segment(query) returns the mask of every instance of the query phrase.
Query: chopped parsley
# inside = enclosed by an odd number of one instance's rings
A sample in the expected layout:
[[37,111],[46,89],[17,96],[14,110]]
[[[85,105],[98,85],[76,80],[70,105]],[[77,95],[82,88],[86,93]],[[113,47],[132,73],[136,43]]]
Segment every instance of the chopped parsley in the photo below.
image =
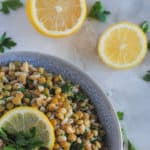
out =
[[146,33],[150,32],[150,26],[148,22],[149,21],[143,21],[140,26],[144,33]]
[[24,5],[23,4],[20,0],[2,0],[4,1],[0,2],[1,7],[0,11],[4,13],[5,14],[9,14],[10,12],[10,10],[16,10]]
[[96,1],[92,8],[91,9],[89,15],[89,17],[94,18],[100,21],[105,22],[107,18],[108,15],[110,15],[110,11],[105,10],[104,7],[100,1]]
[[38,139],[37,140],[36,134],[37,132],[35,127],[34,127],[30,129],[29,133],[19,132],[14,134],[10,133],[9,133],[5,130],[4,129],[0,129],[0,138],[3,140],[4,144],[4,150],[32,150],[36,148],[39,148],[43,146],[43,142]]
[[123,120],[124,118],[124,112],[119,112],[121,111],[117,112],[117,115],[119,120]]
[[16,42],[13,41],[12,38],[8,37],[5,31],[0,38],[0,52],[3,53],[4,52],[6,48],[10,49],[15,46],[16,46]]

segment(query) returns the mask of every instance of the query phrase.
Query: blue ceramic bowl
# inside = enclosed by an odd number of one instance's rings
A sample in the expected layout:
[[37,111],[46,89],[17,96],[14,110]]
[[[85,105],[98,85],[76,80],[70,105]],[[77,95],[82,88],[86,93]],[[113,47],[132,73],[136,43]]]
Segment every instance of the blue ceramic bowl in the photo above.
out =
[[27,61],[32,64],[36,66],[41,66],[45,68],[48,72],[52,72],[57,74],[61,74],[65,79],[71,80],[74,84],[79,84],[85,93],[90,97],[91,101],[95,106],[97,113],[98,117],[105,129],[107,133],[107,137],[106,142],[107,142],[109,146],[109,150],[122,150],[122,143],[120,129],[117,117],[116,116],[115,112],[112,107],[112,106],[102,91],[88,76],[78,69],[64,61],[60,59],[53,56],[45,55],[37,53],[27,52],[15,52],[11,53],[7,53],[0,56],[0,65],[8,64],[9,62],[16,61],[20,61],[22,62]]

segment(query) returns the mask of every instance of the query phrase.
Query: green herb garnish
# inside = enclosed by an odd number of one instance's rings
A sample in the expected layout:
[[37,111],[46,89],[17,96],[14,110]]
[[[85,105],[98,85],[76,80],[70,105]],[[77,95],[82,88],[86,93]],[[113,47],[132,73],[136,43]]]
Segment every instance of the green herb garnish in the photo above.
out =
[[148,42],[148,50],[150,50],[150,42]]
[[77,143],[73,142],[75,143],[72,143],[70,150],[84,150],[84,144],[82,142],[81,144]]
[[38,139],[37,140],[36,134],[37,136],[37,132],[35,127],[34,127],[30,129],[29,133],[19,132],[15,134],[9,133],[5,130],[4,129],[0,129],[0,139],[2,139],[4,143],[4,150],[32,150],[36,148],[39,148],[43,146],[43,142]]
[[1,7],[0,11],[4,13],[5,14],[9,14],[10,12],[10,10],[16,10],[24,5],[23,4],[20,0],[5,0],[1,2],[0,3]]
[[91,10],[90,9],[89,17],[91,17],[103,22],[105,22],[108,15],[110,15],[110,11],[105,10],[101,2],[100,1],[96,1]]
[[143,80],[149,82],[150,82],[150,71],[146,71],[148,72],[143,76]]
[[23,93],[27,92],[25,91],[27,90],[23,87],[16,90],[19,91]]
[[121,111],[117,112],[117,115],[119,120],[123,120],[124,118],[124,112],[119,112]]
[[135,146],[132,144],[130,140],[128,140],[128,150],[136,150]]
[[5,49],[6,48],[10,49],[15,46],[16,46],[16,44],[9,36],[8,38],[5,31],[0,38],[0,52],[3,53]]
[[62,86],[61,88],[63,93],[67,93],[69,95],[73,95],[73,84],[69,81],[67,82],[63,85]]
[[148,22],[149,21],[143,21],[140,26],[144,33],[146,33],[150,32],[150,26]]
[[130,140],[128,138],[126,132],[124,128],[122,128],[121,131],[122,131],[123,143],[124,144],[128,144],[128,150],[136,150],[135,146],[134,146]]
[[82,92],[80,91],[76,93],[75,94],[74,96],[76,100],[80,101],[86,99],[88,97]]

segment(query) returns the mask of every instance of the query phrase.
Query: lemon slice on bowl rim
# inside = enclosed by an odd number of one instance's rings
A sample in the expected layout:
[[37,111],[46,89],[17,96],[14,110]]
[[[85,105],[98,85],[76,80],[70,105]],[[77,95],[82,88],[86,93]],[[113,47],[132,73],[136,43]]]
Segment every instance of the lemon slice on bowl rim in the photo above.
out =
[[131,68],[141,63],[145,56],[147,52],[147,39],[145,34],[140,27],[132,23],[126,22],[123,22],[113,25],[106,30],[102,35],[99,40],[98,47],[98,53],[101,60],[107,65],[113,68],[118,69],[126,69]]
[[79,30],[79,29],[83,23],[86,17],[86,0],[67,0],[63,1],[57,0],[53,1],[49,0],[27,0],[26,9],[27,7],[27,14],[31,22],[36,29],[41,33],[48,36],[53,37],[62,37],[70,35]]
[[43,146],[47,147],[51,150],[52,150],[54,145],[55,139],[54,131],[53,127],[47,117],[40,111],[35,108],[24,106],[21,107],[18,107],[9,111],[0,118],[0,128],[6,129],[5,130],[9,133],[10,133],[14,134],[20,132],[28,133],[29,132],[31,128],[35,127],[37,131],[37,138],[45,144]]

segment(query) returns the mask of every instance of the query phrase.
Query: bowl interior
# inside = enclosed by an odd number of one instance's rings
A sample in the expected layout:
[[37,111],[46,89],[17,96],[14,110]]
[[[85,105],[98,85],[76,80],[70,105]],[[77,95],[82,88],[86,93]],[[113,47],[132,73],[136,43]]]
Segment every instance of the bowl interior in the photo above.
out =
[[83,90],[90,98],[93,104],[95,105],[97,114],[99,119],[104,127],[107,133],[107,137],[106,142],[107,142],[109,146],[109,150],[122,150],[122,144],[121,137],[118,120],[117,119],[114,111],[111,105],[104,94],[103,93],[100,88],[98,88],[96,84],[86,75],[82,72],[76,68],[74,66],[70,65],[64,61],[53,56],[51,56],[29,52],[14,52],[12,53],[7,53],[0,56],[0,65],[8,64],[9,62],[14,61],[20,61],[22,62],[27,61],[35,66],[41,66],[45,68],[48,72],[52,72],[57,74],[61,74],[65,79],[70,80],[74,83],[80,85]]

